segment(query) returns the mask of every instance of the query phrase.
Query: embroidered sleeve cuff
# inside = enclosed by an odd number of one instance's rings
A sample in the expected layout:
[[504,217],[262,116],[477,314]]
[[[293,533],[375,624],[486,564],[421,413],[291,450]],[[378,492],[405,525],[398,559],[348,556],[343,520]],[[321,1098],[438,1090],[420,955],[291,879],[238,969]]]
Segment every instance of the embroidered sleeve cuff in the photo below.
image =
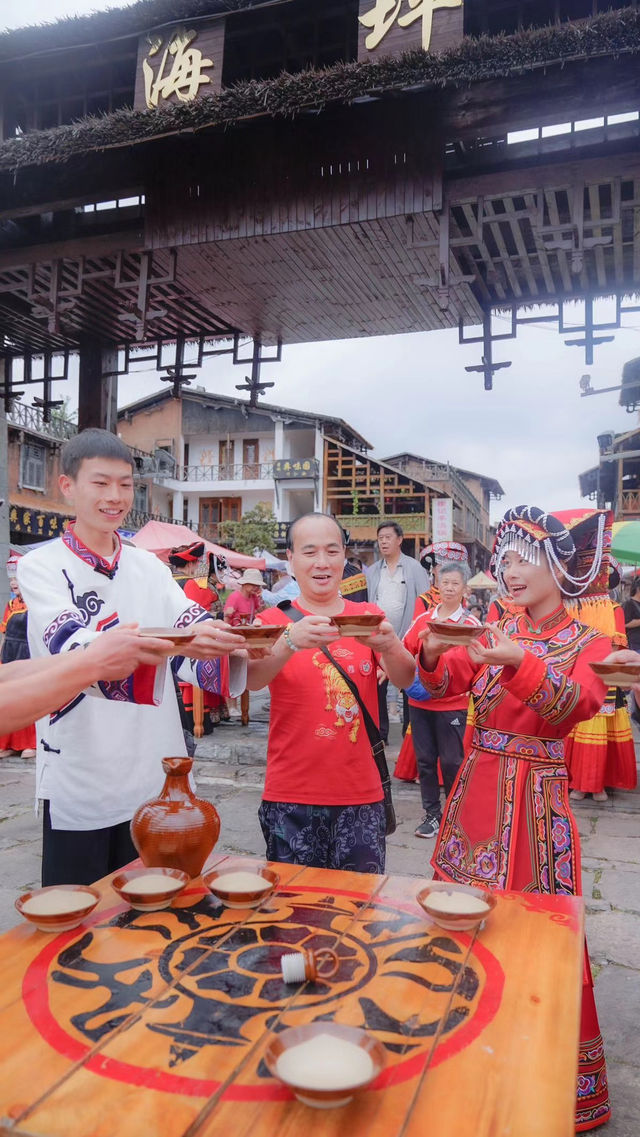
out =
[[139,705],[149,705],[158,706],[162,701],[166,675],[166,666],[156,666],[142,663],[132,674],[123,680],[113,681],[100,681],[85,690],[87,694],[101,697],[114,702],[127,702]]
[[419,654],[417,662],[418,679],[425,689],[431,696],[440,697],[445,694],[448,684],[448,672],[446,665],[444,656],[440,657],[435,669],[431,671],[424,670],[420,662],[421,657]]
[[525,651],[523,660],[518,668],[508,667],[503,667],[501,681],[502,685],[513,695],[521,701],[526,702],[532,698],[546,680],[547,670],[545,662],[529,652]]

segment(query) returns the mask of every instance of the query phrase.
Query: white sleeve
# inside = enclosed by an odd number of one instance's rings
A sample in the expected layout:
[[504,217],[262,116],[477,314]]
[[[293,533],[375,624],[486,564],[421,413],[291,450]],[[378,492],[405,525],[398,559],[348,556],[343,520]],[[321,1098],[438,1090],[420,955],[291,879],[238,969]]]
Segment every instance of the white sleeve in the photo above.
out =
[[[88,645],[98,633],[88,630],[86,626],[86,616],[73,602],[61,572],[56,572],[53,567],[44,565],[40,558],[26,556],[18,563],[17,576],[21,592],[28,609],[28,632],[31,655],[35,658]],[[88,610],[92,602],[90,596],[87,602]]]

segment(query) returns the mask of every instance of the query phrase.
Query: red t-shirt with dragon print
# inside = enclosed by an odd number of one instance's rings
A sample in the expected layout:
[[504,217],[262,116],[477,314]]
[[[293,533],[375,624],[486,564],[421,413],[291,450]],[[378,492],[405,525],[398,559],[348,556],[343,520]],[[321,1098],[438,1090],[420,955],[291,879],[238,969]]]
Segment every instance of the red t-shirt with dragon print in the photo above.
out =
[[[342,678],[319,649],[304,649],[294,653],[270,684],[271,700],[266,776],[263,799],[267,801],[336,806],[364,804],[382,800],[381,782],[358,704]],[[358,639],[343,636],[329,645],[329,651],[358,687],[361,697],[375,722],[379,722],[376,672],[378,659],[372,649]],[[286,625],[291,616],[276,607],[261,612],[256,622],[267,625]],[[343,614],[382,613],[376,605],[345,600]],[[294,606],[305,615],[310,614],[294,600]]]

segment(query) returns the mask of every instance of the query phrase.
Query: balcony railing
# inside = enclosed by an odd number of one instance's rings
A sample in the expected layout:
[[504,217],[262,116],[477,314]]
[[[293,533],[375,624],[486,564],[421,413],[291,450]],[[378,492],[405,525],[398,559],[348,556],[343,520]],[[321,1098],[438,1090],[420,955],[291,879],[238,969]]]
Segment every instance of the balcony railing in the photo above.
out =
[[202,482],[243,481],[266,480],[273,477],[273,462],[262,463],[256,462],[241,464],[197,465],[176,466],[173,472],[166,470],[155,474],[157,480],[169,479],[185,482]]
[[62,441],[69,439],[78,433],[78,425],[60,416],[53,414],[49,422],[45,422],[43,412],[40,408],[14,401],[11,409],[7,414],[7,420],[11,425]]
[[122,525],[123,530],[138,530],[143,527],[146,523],[153,520],[178,525],[183,525],[195,531],[199,528],[193,523],[188,521],[184,521],[180,519],[140,510],[132,509],[127,515]]
[[623,490],[620,496],[619,508],[617,512],[619,515],[626,518],[631,517],[640,518],[640,489],[634,490]]
[[371,514],[359,513],[357,514],[345,514],[335,515],[342,526],[350,530],[355,529],[369,528],[376,529],[380,525],[386,523],[398,523],[406,533],[426,533],[426,513],[390,514]]
[[138,531],[149,521],[153,520],[187,527],[202,538],[218,544],[220,540],[220,524],[196,523],[192,521],[184,521],[180,519],[140,510],[132,509],[126,517],[121,528],[126,531]]

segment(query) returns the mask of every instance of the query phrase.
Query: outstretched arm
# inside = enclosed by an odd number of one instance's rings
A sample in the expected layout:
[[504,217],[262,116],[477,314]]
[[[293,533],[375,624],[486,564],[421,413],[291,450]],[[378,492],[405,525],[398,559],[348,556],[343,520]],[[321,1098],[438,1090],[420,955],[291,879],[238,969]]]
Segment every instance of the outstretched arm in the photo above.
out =
[[475,642],[468,649],[470,656],[485,665],[502,665],[501,685],[509,692],[551,724],[562,727],[567,732],[579,722],[592,718],[603,704],[606,694],[606,686],[590,668],[590,663],[601,661],[610,649],[610,641],[604,636],[595,635],[578,648],[571,671],[567,672],[556,667],[552,661],[525,650],[497,627],[492,626],[490,631],[491,647]]
[[143,663],[155,666],[162,664],[173,647],[166,641],[140,637],[136,625],[118,627],[102,633],[88,646],[51,657],[20,661],[0,667],[0,730],[5,734],[20,729],[58,708],[99,680],[122,680]]

